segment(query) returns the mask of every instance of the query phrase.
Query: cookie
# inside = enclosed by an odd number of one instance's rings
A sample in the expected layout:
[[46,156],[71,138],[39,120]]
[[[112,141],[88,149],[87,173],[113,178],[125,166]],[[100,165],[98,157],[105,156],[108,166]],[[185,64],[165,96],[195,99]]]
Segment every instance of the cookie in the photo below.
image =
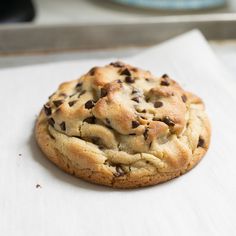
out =
[[149,72],[120,62],[116,62],[103,67],[94,67],[89,72],[78,79],[61,84],[56,92],[50,96],[48,101],[44,106],[38,117],[35,131],[38,144],[47,157],[59,167],[70,174],[88,181],[117,188],[133,188],[157,184],[171,179],[181,175],[193,168],[201,160],[208,148],[211,134],[209,121],[205,112],[203,101],[197,96],[182,89],[178,83],[165,74],[160,77],[156,77]]

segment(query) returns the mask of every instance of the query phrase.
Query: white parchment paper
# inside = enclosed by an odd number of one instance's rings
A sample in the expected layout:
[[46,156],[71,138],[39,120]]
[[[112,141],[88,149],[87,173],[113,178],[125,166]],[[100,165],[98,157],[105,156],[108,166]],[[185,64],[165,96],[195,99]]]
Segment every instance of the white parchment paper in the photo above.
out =
[[[36,145],[33,133],[34,122],[39,111],[49,95],[55,90],[60,82],[77,78],[93,66],[109,63],[112,59],[61,63],[0,70],[0,99],[1,103],[0,118],[0,235],[6,236],[51,235],[116,235],[236,235],[236,154],[235,150],[236,142],[236,82],[220,63],[201,34],[196,30],[148,50],[133,58],[126,59],[126,63],[132,63],[139,67],[146,68],[158,75],[167,73],[176,80],[185,88],[198,94],[205,101],[208,114],[212,122],[212,141],[209,152],[196,168],[184,176],[157,186],[134,190],[116,190],[87,183],[64,173],[46,159]],[[38,183],[41,187],[36,188]]]

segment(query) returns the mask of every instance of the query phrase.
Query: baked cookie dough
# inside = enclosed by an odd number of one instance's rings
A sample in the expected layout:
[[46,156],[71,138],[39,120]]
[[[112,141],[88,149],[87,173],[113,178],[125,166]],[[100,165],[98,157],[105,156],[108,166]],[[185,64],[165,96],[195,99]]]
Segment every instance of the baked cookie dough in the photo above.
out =
[[165,74],[160,77],[156,77],[149,72],[120,62],[115,62],[103,67],[94,67],[89,72],[78,79],[61,84],[56,92],[50,96],[48,101],[44,106],[38,117],[35,131],[38,144],[47,157],[59,167],[70,174],[88,181],[117,188],[133,188],[157,184],[174,178],[183,174],[191,169],[201,160],[208,148],[211,134],[209,121],[205,112],[203,101],[197,96],[182,89],[178,83]]

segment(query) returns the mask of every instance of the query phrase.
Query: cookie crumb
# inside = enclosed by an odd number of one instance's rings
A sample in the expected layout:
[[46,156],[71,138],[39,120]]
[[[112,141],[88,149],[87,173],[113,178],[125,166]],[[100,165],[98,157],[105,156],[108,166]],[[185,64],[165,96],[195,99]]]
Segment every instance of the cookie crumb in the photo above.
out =
[[39,184],[35,184],[37,185],[34,187],[38,188],[42,188],[43,187]]

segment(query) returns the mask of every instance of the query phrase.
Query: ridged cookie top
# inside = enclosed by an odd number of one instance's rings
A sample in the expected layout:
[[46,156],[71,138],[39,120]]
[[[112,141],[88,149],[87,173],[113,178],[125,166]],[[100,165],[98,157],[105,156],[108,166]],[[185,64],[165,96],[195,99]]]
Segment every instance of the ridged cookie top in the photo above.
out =
[[[159,146],[168,142],[174,136],[179,137],[185,132],[189,115],[188,109],[190,105],[189,96],[179,85],[166,74],[161,77],[155,77],[150,72],[142,70],[120,62],[116,62],[104,67],[94,67],[86,74],[79,79],[61,84],[56,92],[50,97],[48,102],[44,105],[44,111],[48,118],[48,122],[54,129],[71,137],[77,137],[88,142],[95,144],[100,150],[107,151],[111,150],[119,151],[123,151],[129,154],[144,153],[148,153],[152,154],[159,150]],[[193,149],[197,147],[199,140],[199,136],[196,136],[196,140],[191,144]],[[191,95],[191,100],[201,101],[198,98]]]

